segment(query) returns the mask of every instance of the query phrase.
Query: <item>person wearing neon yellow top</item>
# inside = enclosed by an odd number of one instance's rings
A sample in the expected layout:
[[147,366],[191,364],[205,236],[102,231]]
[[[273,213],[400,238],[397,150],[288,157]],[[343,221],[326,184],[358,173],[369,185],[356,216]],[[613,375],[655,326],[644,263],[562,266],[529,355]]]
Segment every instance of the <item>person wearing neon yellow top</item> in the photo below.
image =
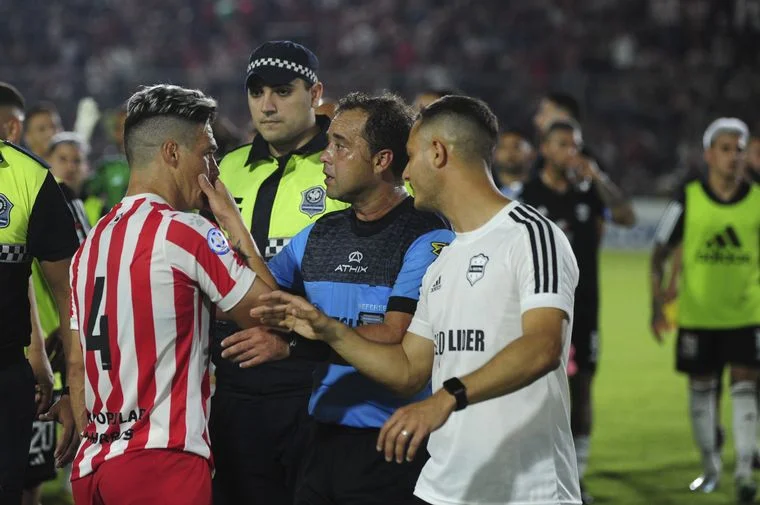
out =
[[681,272],[678,293],[678,310],[677,369],[689,375],[691,420],[695,439],[702,454],[704,473],[689,486],[692,491],[711,493],[718,484],[721,467],[720,455],[716,443],[716,392],[723,365],[731,365],[734,440],[737,457],[735,480],[739,503],[751,503],[758,488],[752,476],[752,460],[755,447],[758,410],[756,399],[756,383],[760,374],[760,187],[743,179],[743,159],[748,137],[747,125],[735,118],[720,118],[709,126],[703,137],[704,157],[708,167],[706,178],[688,181],[667,208],[657,228],[652,263],[652,330],[659,341],[667,323],[663,308],[666,300],[663,276],[665,262],[680,245],[681,251]]
[[[245,87],[253,124],[258,133],[252,143],[233,150],[221,160],[219,177],[233,196],[262,256],[268,260],[285,247],[296,234],[329,212],[345,209],[349,205],[327,197],[321,154],[328,144],[326,133],[330,123],[329,117],[315,114],[324,87],[318,79],[318,59],[304,46],[288,41],[272,41],[263,44],[253,51],[245,74]],[[216,390],[212,400],[210,424],[211,445],[214,449],[216,469],[213,485],[215,505],[224,505],[255,501],[272,505],[289,505],[293,503],[295,484],[310,425],[307,407],[312,387],[312,375],[317,363],[330,350],[295,336],[283,339],[258,328],[260,339],[256,352],[262,361],[271,360],[253,368],[243,369],[231,361],[221,358],[221,341],[239,329],[222,321],[216,323],[211,347],[216,376]]]

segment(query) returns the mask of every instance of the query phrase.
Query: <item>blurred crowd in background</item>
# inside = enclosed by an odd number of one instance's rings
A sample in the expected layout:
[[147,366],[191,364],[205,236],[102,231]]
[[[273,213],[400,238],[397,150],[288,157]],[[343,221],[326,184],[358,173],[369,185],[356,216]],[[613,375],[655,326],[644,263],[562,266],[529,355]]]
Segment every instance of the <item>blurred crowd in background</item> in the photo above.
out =
[[[581,99],[584,134],[610,174],[632,195],[666,194],[677,179],[701,166],[701,132],[716,116],[738,116],[754,128],[760,127],[760,82],[760,0],[316,0],[29,0],[0,2],[0,74],[23,92],[29,103],[49,99],[59,108],[66,128],[73,124],[79,99],[91,95],[104,110],[115,110],[141,84],[169,82],[202,89],[219,99],[221,112],[242,142],[250,128],[243,81],[249,52],[264,40],[291,39],[308,45],[319,57],[327,96],[336,99],[351,90],[376,91],[389,88],[410,99],[424,88],[454,89],[487,100],[504,124],[534,131],[531,122],[539,97],[549,90],[565,91]],[[110,141],[107,120],[93,137],[93,157],[101,156]]]

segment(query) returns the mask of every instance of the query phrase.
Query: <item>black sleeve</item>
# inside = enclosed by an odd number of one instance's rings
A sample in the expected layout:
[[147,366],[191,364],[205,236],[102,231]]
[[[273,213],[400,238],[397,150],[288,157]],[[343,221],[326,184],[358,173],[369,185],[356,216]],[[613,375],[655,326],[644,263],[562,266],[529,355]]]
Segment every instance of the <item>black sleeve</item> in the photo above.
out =
[[599,193],[598,189],[596,187],[592,187],[591,190],[586,193],[587,202],[591,210],[591,214],[596,217],[601,218],[606,220],[607,214],[607,208]]
[[660,220],[656,229],[654,238],[655,244],[664,244],[673,247],[679,244],[683,240],[685,209],[685,188],[681,188],[676,193],[666,208]]
[[42,261],[57,261],[72,257],[79,245],[73,217],[62,192],[52,175],[48,173],[35,199],[30,217],[27,239],[30,254]]

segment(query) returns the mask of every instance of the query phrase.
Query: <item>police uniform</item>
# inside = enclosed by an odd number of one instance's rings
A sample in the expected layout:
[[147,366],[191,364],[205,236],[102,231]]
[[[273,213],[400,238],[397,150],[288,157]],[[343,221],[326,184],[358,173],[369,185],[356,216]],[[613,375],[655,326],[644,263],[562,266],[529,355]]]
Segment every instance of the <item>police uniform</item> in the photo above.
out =
[[[215,455],[214,504],[258,503],[270,505],[291,505],[310,422],[307,409],[315,363],[330,352],[323,344],[298,338],[289,358],[245,369],[221,357],[221,339],[239,330],[232,323],[218,322],[214,331],[212,358],[216,368],[216,390],[212,400],[210,423],[211,443]],[[269,259],[286,246],[293,236],[328,212],[347,208],[347,204],[327,198],[322,164],[318,158],[326,147],[329,117],[316,116],[320,132],[302,147],[278,158],[271,155],[268,144],[260,134],[251,144],[235,149],[225,156],[220,165],[220,178],[230,190],[245,222],[249,224],[254,241],[265,259]],[[258,76],[268,83],[287,83],[298,77],[312,84],[316,82],[316,57],[304,47],[293,42],[267,42],[252,52],[247,79]]]
[[719,371],[727,363],[760,368],[760,186],[744,181],[731,201],[721,201],[712,191],[705,180],[699,178],[687,182],[668,206],[658,227],[656,241],[671,246],[682,245],[682,271],[679,290],[677,355],[676,368],[684,373],[704,375]]
[[5,405],[0,411],[0,503],[12,503],[20,500],[31,437],[32,423],[35,411],[33,374],[24,354],[24,348],[30,344],[31,325],[28,289],[32,257],[44,261],[60,261],[71,257],[78,247],[73,219],[62,193],[43,161],[9,142],[0,141],[0,287],[0,320],[4,323],[0,334],[0,395]]

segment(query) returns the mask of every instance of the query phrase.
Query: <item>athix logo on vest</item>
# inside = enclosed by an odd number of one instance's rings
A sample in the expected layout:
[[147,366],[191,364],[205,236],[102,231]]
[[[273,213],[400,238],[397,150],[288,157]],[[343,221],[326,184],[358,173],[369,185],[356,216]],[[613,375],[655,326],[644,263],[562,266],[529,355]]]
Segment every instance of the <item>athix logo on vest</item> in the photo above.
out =
[[742,245],[738,235],[733,227],[729,225],[722,231],[709,238],[697,256],[698,261],[705,263],[716,263],[732,265],[741,265],[750,262],[750,255],[741,249]]
[[[365,273],[369,270],[367,266],[362,266],[361,263],[363,259],[363,253],[359,251],[354,251],[348,254],[348,264],[341,264],[337,265],[334,271],[336,272],[353,273]],[[357,265],[352,265],[353,262]]]

